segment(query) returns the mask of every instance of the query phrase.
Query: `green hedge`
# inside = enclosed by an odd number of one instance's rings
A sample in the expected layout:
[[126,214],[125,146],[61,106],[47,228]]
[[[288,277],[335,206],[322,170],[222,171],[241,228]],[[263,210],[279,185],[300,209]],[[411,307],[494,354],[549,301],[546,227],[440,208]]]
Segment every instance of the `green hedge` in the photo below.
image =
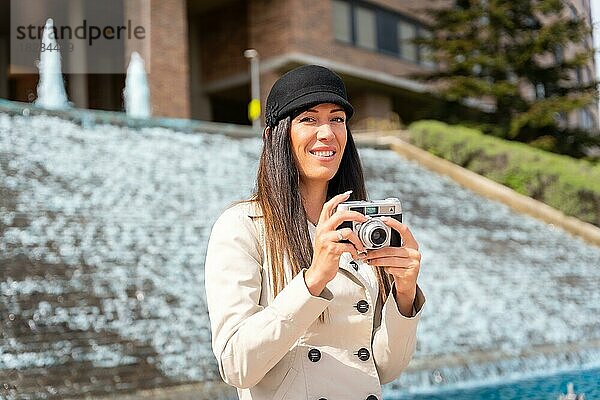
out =
[[409,129],[411,142],[435,155],[448,160],[509,187],[520,193],[534,198],[577,218],[600,226],[600,165],[594,165],[590,162],[543,151],[521,143],[509,141],[486,135],[477,130],[456,125],[450,125],[437,121],[419,121],[410,125]]

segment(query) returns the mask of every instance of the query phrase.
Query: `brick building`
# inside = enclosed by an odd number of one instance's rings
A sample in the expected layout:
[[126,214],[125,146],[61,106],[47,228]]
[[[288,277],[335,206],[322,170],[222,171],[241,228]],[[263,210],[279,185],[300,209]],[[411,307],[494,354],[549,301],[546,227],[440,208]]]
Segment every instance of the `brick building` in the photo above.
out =
[[[393,126],[429,116],[431,108],[437,101],[426,86],[410,78],[411,73],[434,67],[427,59],[427,51],[411,43],[412,38],[429,34],[424,8],[451,4],[453,0],[430,0],[418,2],[407,0],[338,0],[318,1],[296,0],[151,0],[150,25],[152,31],[150,59],[145,61],[150,68],[150,86],[154,115],[239,123],[247,125],[247,105],[250,98],[249,61],[242,56],[245,49],[254,48],[259,52],[261,64],[261,99],[263,104],[272,83],[285,72],[299,65],[313,63],[328,66],[340,74],[347,84],[350,98],[357,111],[353,124],[359,127],[378,127]],[[121,90],[124,84],[124,75],[66,75],[67,88],[71,100],[79,107],[122,110]],[[0,0],[4,20],[0,25],[0,70],[0,97],[30,102],[35,97],[36,74],[10,75],[8,71],[8,0]],[[596,107],[591,106],[567,117],[568,123],[588,127],[598,127],[598,113]],[[568,0],[570,12],[591,22],[590,0]],[[593,79],[594,64],[578,71],[577,80]],[[592,46],[591,35],[581,46]],[[525,88],[535,94],[536,88]],[[129,58],[124,54],[123,62]]]

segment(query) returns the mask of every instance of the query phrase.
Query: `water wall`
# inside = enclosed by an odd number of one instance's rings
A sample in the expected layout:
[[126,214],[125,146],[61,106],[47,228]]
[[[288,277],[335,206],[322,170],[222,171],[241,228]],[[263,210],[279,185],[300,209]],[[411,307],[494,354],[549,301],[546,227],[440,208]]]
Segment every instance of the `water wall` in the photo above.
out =
[[[0,398],[60,398],[90,394],[124,393],[147,388],[166,388],[184,383],[203,382],[207,388],[220,381],[210,346],[210,335],[203,288],[203,266],[208,236],[213,222],[230,202],[248,196],[253,187],[260,148],[259,138],[239,139],[217,134],[188,134],[161,128],[132,129],[107,125],[85,127],[54,117],[0,115],[0,379]],[[600,364],[600,250],[558,229],[515,213],[503,205],[484,199],[388,151],[361,148],[370,198],[400,197],[406,220],[420,244],[423,257],[419,282],[428,299],[418,331],[417,352],[408,370],[397,381],[385,386],[386,399],[405,393],[501,380],[559,369],[575,370]]]

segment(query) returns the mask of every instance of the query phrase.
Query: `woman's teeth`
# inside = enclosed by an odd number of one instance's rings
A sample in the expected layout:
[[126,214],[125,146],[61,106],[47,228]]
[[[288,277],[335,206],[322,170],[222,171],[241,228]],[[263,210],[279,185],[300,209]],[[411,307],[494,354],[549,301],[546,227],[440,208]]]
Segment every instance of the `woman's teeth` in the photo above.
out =
[[334,152],[332,151],[311,151],[311,154],[313,154],[317,156],[324,157],[329,157],[333,156]]

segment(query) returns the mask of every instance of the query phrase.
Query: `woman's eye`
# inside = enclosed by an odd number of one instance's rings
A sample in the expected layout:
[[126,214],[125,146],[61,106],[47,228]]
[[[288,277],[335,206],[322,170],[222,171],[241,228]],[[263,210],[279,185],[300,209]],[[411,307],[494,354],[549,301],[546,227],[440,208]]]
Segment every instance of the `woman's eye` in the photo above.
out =
[[338,122],[342,123],[346,120],[342,117],[335,117],[332,119],[336,122]]
[[314,119],[311,117],[304,117],[300,119],[300,122],[312,122]]

